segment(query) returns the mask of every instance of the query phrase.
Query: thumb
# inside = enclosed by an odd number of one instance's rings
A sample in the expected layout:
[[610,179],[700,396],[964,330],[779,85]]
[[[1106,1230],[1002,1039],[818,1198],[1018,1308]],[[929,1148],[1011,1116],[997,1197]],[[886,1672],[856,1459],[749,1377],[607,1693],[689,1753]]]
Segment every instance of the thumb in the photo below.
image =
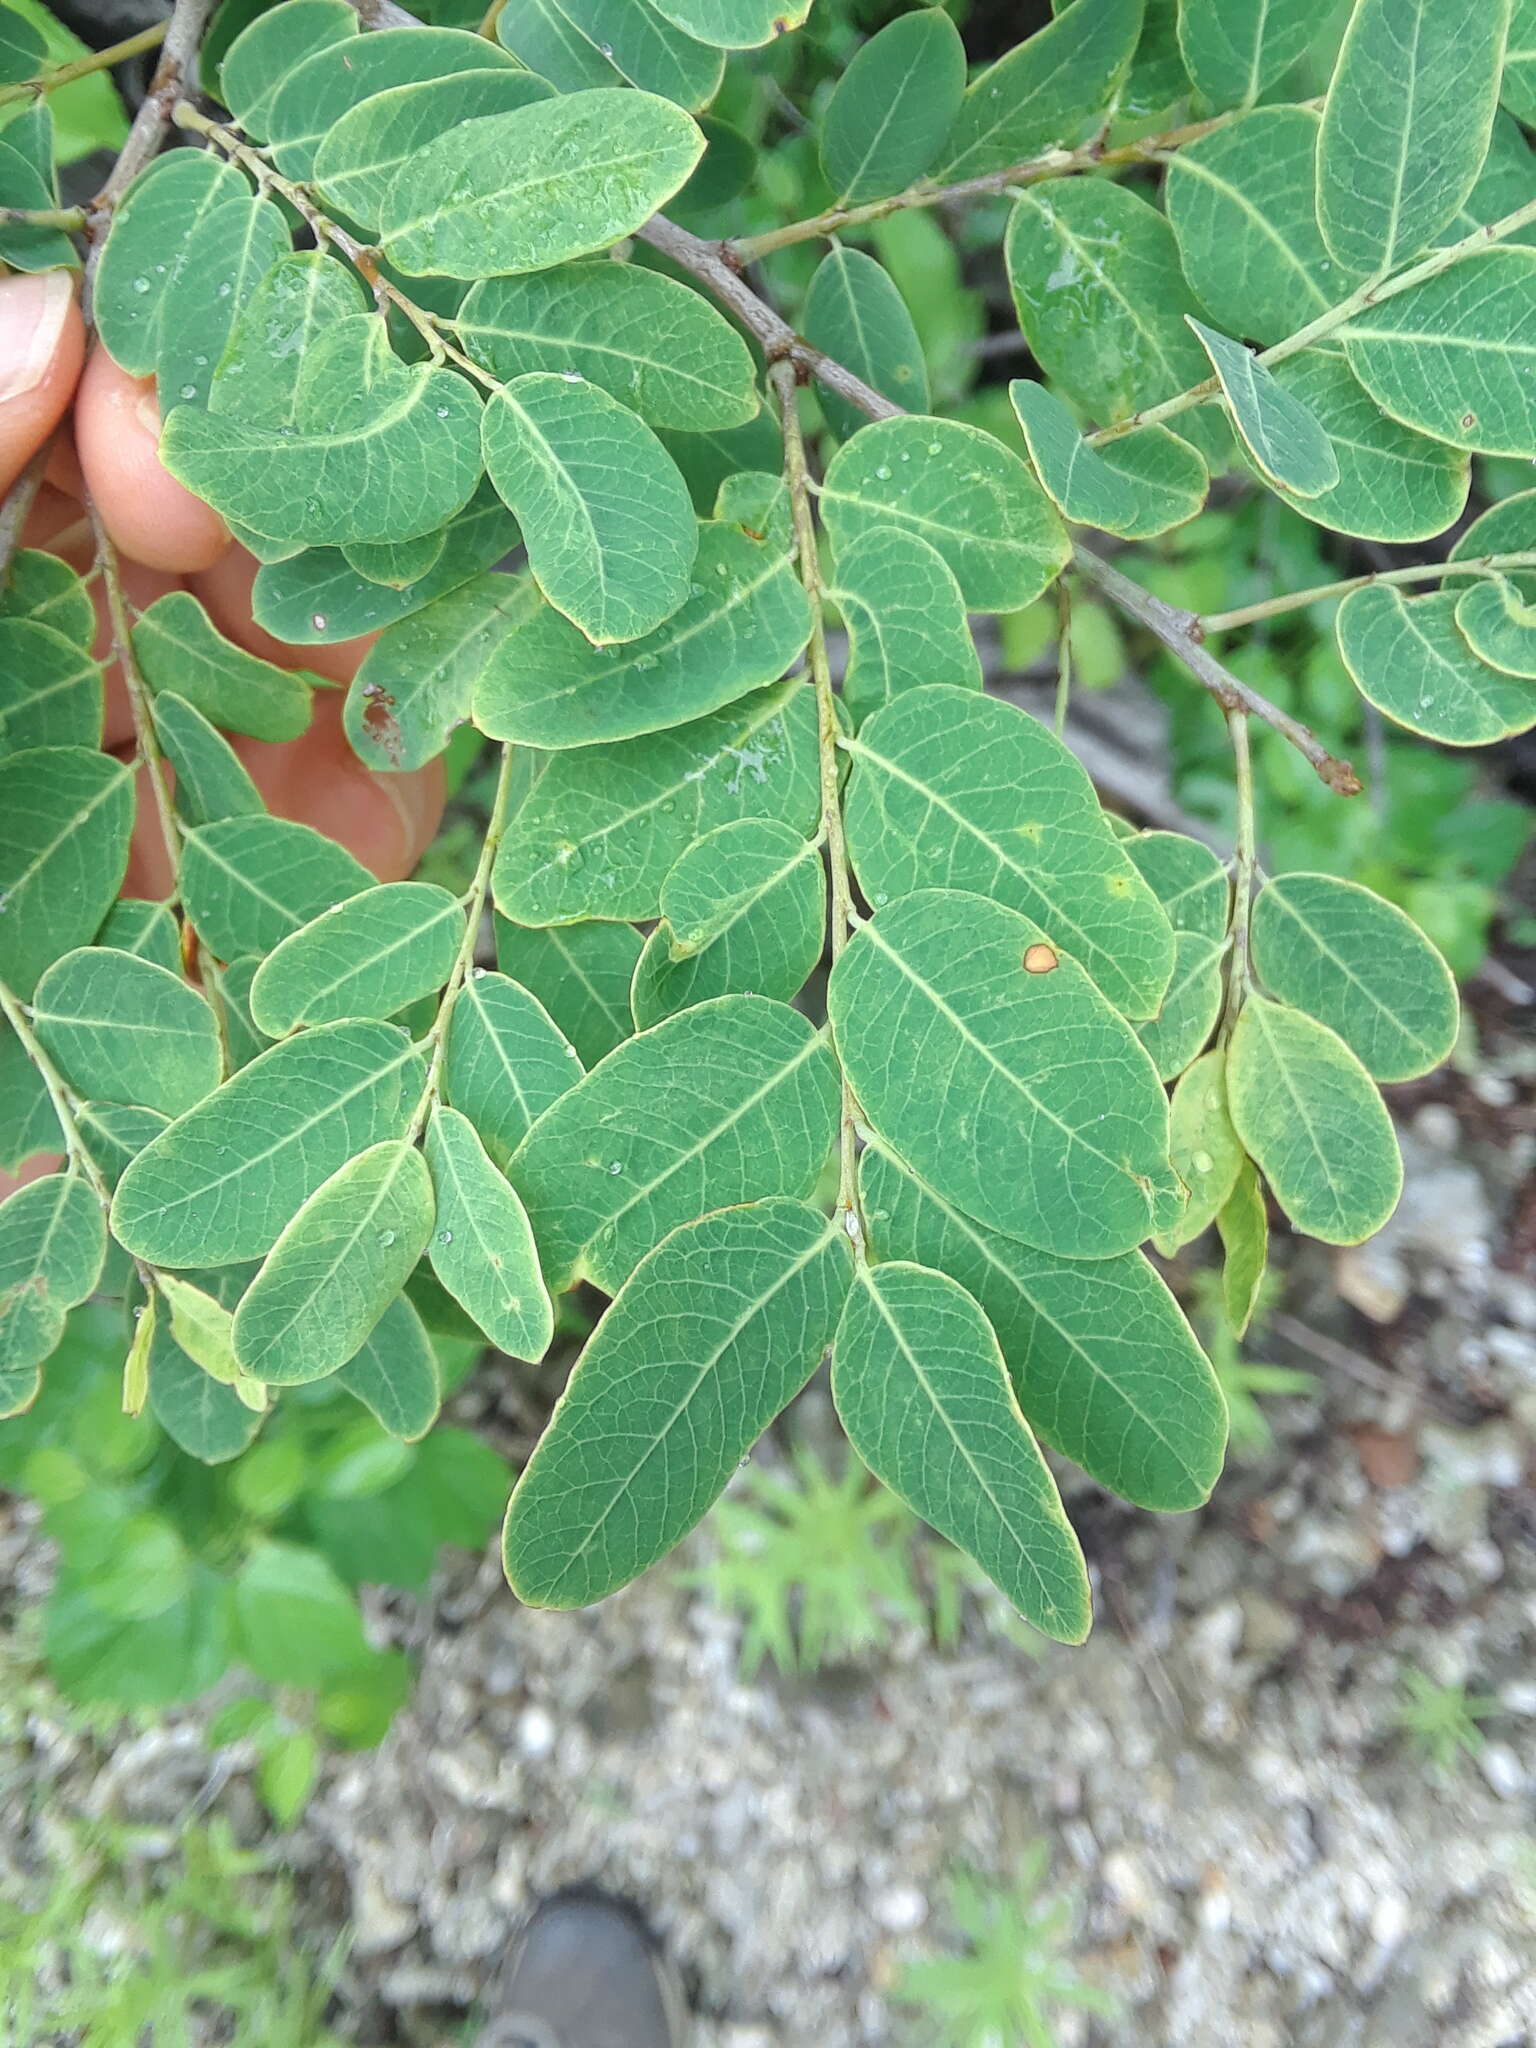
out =
[[73,395],[83,360],[84,328],[75,300],[75,276],[69,271],[57,269],[31,274],[16,274],[0,279],[0,494],[6,491],[59,423]]

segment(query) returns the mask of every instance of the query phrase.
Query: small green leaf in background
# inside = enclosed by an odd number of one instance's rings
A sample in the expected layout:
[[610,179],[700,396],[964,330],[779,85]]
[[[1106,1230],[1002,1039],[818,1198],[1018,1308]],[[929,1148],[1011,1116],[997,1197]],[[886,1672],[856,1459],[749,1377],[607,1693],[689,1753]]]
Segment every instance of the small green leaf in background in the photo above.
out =
[[172,691],[162,691],[155,699],[152,715],[161,747],[176,774],[175,801],[179,816],[192,825],[211,824],[226,818],[261,815],[265,809],[259,790],[229,743],[198,710]]
[[914,1264],[894,1262],[859,1270],[834,1340],[832,1382],[838,1415],[859,1458],[910,1507],[972,1558],[1025,1618],[1058,1641],[1081,1642],[1090,1627],[1091,1604],[1086,1568],[1051,1475],[1018,1408],[993,1329],[971,1296],[950,1277]]
[[0,1415],[11,1415],[26,1407],[37,1391],[39,1367],[56,1348],[64,1334],[66,1311],[85,1299],[97,1286],[107,1249],[106,1229],[98,1199],[81,1175],[56,1172],[30,1182],[0,1204]]
[[820,157],[828,183],[844,204],[852,205],[894,194],[918,180],[934,163],[959,112],[966,84],[966,51],[952,19],[939,7],[921,8],[890,21],[857,50],[838,80],[821,122]]
[[631,924],[590,922],[543,929],[523,927],[499,916],[495,922],[498,961],[503,971],[535,995],[586,1068],[592,1067],[632,1032],[629,990],[643,942]]
[[0,618],[0,753],[20,752],[35,747],[75,747],[93,750],[101,745],[103,725],[103,688],[101,668],[88,651],[50,627],[33,619]]
[[1229,1324],[1239,1339],[1245,1334],[1256,1308],[1268,1261],[1268,1216],[1259,1176],[1252,1163],[1245,1160],[1230,1198],[1218,1214],[1217,1225],[1223,1248],[1223,1303]]
[[255,1784],[261,1799],[279,1832],[294,1827],[304,1812],[319,1776],[320,1752],[316,1737],[307,1730],[295,1729],[262,1746]]
[[1169,430],[1153,425],[1094,449],[1082,438],[1066,406],[1041,384],[1018,378],[1008,388],[1038,477],[1066,519],[1132,539],[1149,538],[1186,522],[1203,509],[1209,475],[1200,454]]
[[918,533],[895,526],[875,526],[839,550],[830,595],[842,614],[850,643],[842,690],[843,706],[856,723],[905,690],[938,683],[981,689],[981,669],[959,585],[945,558]]
[[334,1376],[334,1382],[362,1403],[389,1434],[404,1442],[414,1442],[425,1436],[439,1413],[442,1397],[442,1378],[437,1356],[421,1316],[408,1298],[401,1296],[392,1301],[360,1349]]
[[206,1000],[180,976],[151,961],[103,946],[77,949],[54,963],[41,979],[33,997],[33,1026],[41,1043],[77,1095],[108,1101],[143,1104],[173,1118],[207,1096],[222,1079],[218,1026]]
[[369,1654],[355,1600],[321,1556],[296,1544],[263,1541],[242,1567],[232,1587],[232,1617],[237,1653],[258,1678],[275,1685],[309,1689],[366,1661]]
[[1221,385],[1233,424],[1263,476],[1300,497],[1315,496],[1339,483],[1339,463],[1326,433],[1304,404],[1285,388],[1248,349],[1191,316],[1188,322],[1207,353]]
[[391,1139],[354,1156],[309,1196],[281,1233],[236,1310],[233,1329],[236,1357],[247,1372],[264,1382],[287,1385],[320,1379],[348,1361],[361,1347],[426,1248],[433,1224],[432,1181],[422,1153],[410,1144]]
[[1325,239],[1339,261],[1368,276],[1386,273],[1419,253],[1456,214],[1472,190],[1487,154],[1510,16],[1510,0],[1482,0],[1471,10],[1460,0],[1356,0],[1325,103],[1318,147],[1319,217]]
[[1402,1186],[1402,1165],[1392,1123],[1378,1090],[1357,1058],[1333,1031],[1300,1011],[1251,995],[1241,1013],[1229,1047],[1227,1078],[1230,1113],[1236,1132],[1296,1228],[1329,1244],[1357,1244],[1380,1228],[1395,1208]]
[[1454,978],[1436,950],[1400,908],[1360,885],[1324,874],[1291,873],[1276,877],[1259,892],[1252,913],[1251,950],[1254,969],[1272,994],[1332,1027],[1378,1081],[1404,1081],[1426,1073],[1449,1057],[1458,1031],[1459,1007]]
[[1450,588],[1412,599],[1392,585],[1374,584],[1350,593],[1338,609],[1337,629],[1340,654],[1362,695],[1398,724],[1452,746],[1478,746],[1528,729],[1536,720],[1536,693],[1527,682],[1502,672],[1476,657],[1456,624],[1457,593]]
[[1201,95],[1216,108],[1250,105],[1306,51],[1320,29],[1318,0],[1178,0],[1178,42],[1184,63]]
[[1005,169],[1055,145],[1074,143],[1112,98],[1127,73],[1142,26],[1143,0],[1078,0],[973,80],[934,173],[948,183]]
[[[926,414],[930,408],[929,380],[917,331],[899,290],[881,265],[862,251],[834,246],[815,271],[806,293],[801,322],[806,339],[907,412]],[[866,414],[828,390],[819,392],[819,401],[830,426],[845,440],[866,423]]]
[[436,1108],[426,1135],[426,1155],[435,1192],[436,1217],[429,1248],[434,1273],[500,1352],[529,1361],[541,1359],[554,1336],[554,1310],[542,1278],[534,1237],[521,1201],[494,1164],[469,1118],[451,1107]]
[[434,884],[403,882],[378,885],[347,897],[292,933],[263,961],[249,992],[253,1021],[266,1036],[276,1039],[302,1027],[354,1018],[387,1017],[445,985],[465,936],[464,909],[456,897]]
[[310,683],[319,680],[268,663],[232,644],[213,625],[200,601],[187,591],[175,591],[162,596],[142,612],[132,632],[133,651],[145,680],[153,691],[170,690],[188,702],[216,727],[266,741],[287,741],[307,730],[311,715]]
[[1223,942],[1189,930],[1176,933],[1176,955],[1173,973],[1156,1015],[1137,1024],[1137,1033],[1156,1066],[1160,1079],[1170,1080],[1181,1074],[1206,1044],[1216,1024],[1224,995],[1221,968]]
[[1245,1161],[1227,1109],[1224,1051],[1217,1049],[1201,1056],[1181,1075],[1172,1095],[1170,1113],[1170,1155],[1174,1168],[1188,1191],[1188,1200],[1176,1226],[1159,1232],[1155,1244],[1161,1256],[1169,1257],[1204,1231],[1232,1196]]
[[808,1380],[832,1337],[849,1285],[848,1244],[825,1218],[798,1201],[768,1200],[707,1215],[672,1233],[635,1269],[588,1344],[550,1425],[512,1495],[504,1535],[504,1559],[512,1590],[532,1605],[567,1608],[594,1602],[640,1574],[697,1524],[762,1432]]
[[309,826],[263,815],[227,817],[188,833],[180,872],[184,910],[205,944],[224,962],[247,953],[266,953],[329,906],[370,887],[374,877],[341,846]]
[[92,940],[116,897],[126,868],[134,810],[132,766],[80,747],[41,747],[0,758],[0,978],[22,999],[30,998],[41,973],[63,954]]
[[448,1026],[442,1079],[448,1101],[468,1117],[498,1165],[503,1167],[539,1116],[582,1078],[582,1062],[538,999],[508,975],[476,969],[466,979]]
[[548,600],[597,644],[634,639],[655,629],[685,601],[699,544],[699,528],[681,474],[652,431],[634,414],[598,386],[554,372],[534,372],[516,379],[492,395],[483,412],[484,463],[498,492],[519,520],[533,576]]

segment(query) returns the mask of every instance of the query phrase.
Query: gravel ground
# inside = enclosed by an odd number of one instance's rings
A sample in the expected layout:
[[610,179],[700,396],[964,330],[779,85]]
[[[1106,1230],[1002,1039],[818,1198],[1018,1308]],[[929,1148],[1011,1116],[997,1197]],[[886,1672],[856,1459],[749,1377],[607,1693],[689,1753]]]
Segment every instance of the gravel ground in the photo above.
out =
[[[589,1879],[641,1902],[683,1969],[700,2014],[698,2048],[846,2048],[925,2041],[888,1994],[904,1957],[944,1944],[943,1876],[959,1862],[1006,1880],[1030,1843],[1049,1842],[1053,1883],[1077,1901],[1074,1967],[1116,2000],[1115,2018],[1064,2017],[1058,2047],[1507,2048],[1536,2041],[1536,1504],[1529,1486],[1536,1422],[1532,1047],[1478,1073],[1400,1095],[1410,1192],[1388,1232],[1359,1252],[1298,1258],[1265,1354],[1318,1372],[1318,1397],[1274,1402],[1275,1446],[1231,1467],[1209,1511],[1159,1522],[1078,1485],[1069,1498],[1094,1568],[1100,1622],[1085,1648],[1024,1650],[978,1604],[949,1655],[909,1631],[876,1659],[800,1681],[738,1676],[738,1624],[666,1570],[595,1611],[563,1619],[517,1609],[492,1558],[447,1569],[428,1607],[381,1606],[378,1627],[421,1650],[422,1684],[381,1751],[333,1763],[305,1821],[286,1844],[317,1926],[353,1925],[344,2027],[361,2041],[445,2044],[494,1985],[514,1929],[538,1896]],[[206,1802],[259,1826],[239,1751],[211,1770],[195,1713],[103,1749],[38,1709],[0,1734],[6,1854],[26,1856],[63,1813],[109,1811],[168,1826]],[[1394,1728],[1403,1674],[1417,1669],[1498,1699],[1480,1759],[1440,1782]],[[0,1553],[3,1582],[36,1585],[47,1559],[17,1523]],[[813,1388],[795,1418],[814,1438],[831,1435],[824,1397]],[[465,1397],[494,1425],[498,1383],[485,1375]]]

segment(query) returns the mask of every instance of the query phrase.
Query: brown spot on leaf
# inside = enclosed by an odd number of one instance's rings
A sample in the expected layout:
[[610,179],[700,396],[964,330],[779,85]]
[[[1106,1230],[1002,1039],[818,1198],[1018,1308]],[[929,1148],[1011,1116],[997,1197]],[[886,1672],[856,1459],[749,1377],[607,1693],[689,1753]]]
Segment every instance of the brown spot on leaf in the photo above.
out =
[[1470,411],[1461,416],[1460,425],[1463,430],[1470,430],[1477,425],[1477,417],[1475,413]]
[[1052,947],[1042,942],[1035,942],[1025,950],[1022,963],[1026,972],[1033,974],[1045,974],[1055,970],[1059,963],[1058,956]]

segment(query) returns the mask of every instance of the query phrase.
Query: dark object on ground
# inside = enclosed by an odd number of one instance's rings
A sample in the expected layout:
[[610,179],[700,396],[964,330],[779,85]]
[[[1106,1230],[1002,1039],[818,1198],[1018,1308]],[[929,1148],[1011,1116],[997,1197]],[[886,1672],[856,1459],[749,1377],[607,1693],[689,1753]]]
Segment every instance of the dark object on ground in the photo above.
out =
[[685,2048],[687,2021],[680,1985],[636,1913],[625,1904],[594,1891],[574,1891],[558,1895],[538,1908],[519,1940],[505,1988],[505,2008],[483,2035],[480,2048]]

